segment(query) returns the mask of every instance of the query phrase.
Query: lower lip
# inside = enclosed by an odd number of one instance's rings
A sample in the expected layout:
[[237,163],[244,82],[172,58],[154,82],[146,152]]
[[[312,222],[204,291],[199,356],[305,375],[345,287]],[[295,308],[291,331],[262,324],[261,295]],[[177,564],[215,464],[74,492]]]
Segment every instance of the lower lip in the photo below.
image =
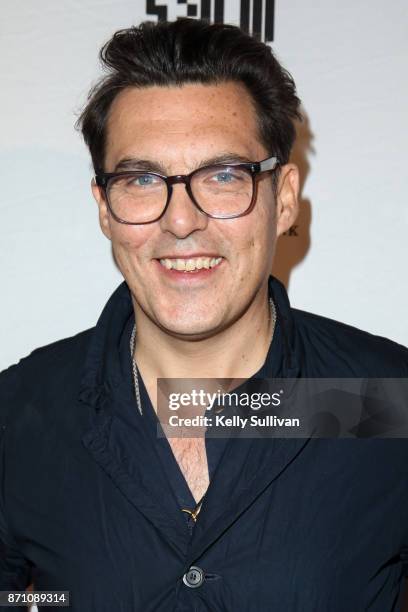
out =
[[222,266],[224,261],[222,258],[221,262],[212,268],[204,268],[190,272],[186,272],[173,269],[168,269],[164,266],[157,260],[154,260],[160,272],[166,276],[169,279],[179,282],[189,283],[198,281],[213,277]]

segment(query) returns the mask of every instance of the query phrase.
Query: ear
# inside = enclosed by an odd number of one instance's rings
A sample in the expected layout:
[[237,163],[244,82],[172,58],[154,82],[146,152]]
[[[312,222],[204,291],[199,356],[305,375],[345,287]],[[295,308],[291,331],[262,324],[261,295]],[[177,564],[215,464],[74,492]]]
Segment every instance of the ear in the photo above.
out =
[[277,237],[290,229],[298,216],[299,208],[298,198],[299,194],[299,174],[298,167],[293,163],[283,165],[280,172],[277,189],[276,204]]
[[93,196],[98,206],[99,212],[99,221],[101,229],[105,236],[111,241],[111,226],[110,228],[111,217],[106,201],[105,194],[102,188],[97,185],[94,178],[93,178],[91,182],[91,188]]

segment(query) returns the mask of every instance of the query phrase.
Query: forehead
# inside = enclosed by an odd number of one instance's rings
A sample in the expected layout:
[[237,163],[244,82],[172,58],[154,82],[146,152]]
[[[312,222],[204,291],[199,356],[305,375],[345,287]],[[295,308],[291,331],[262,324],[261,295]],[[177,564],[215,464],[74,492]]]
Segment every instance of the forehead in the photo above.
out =
[[175,161],[176,151],[183,152],[192,163],[204,155],[218,154],[222,150],[233,150],[242,155],[254,156],[262,155],[265,150],[260,143],[255,109],[253,101],[245,86],[238,83],[229,82],[215,85],[193,84],[166,87],[126,88],[113,101],[109,114],[107,125],[106,160],[107,167],[118,162],[121,157],[132,155],[159,155],[164,160]]

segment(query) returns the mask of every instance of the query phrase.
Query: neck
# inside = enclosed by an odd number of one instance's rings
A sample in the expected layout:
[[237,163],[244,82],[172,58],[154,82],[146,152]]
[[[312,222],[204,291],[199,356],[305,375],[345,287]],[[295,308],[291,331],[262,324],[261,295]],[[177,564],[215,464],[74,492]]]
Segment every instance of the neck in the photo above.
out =
[[265,361],[273,332],[273,322],[270,316],[270,307],[268,297],[268,288],[267,283],[248,309],[232,324],[221,332],[205,339],[191,341],[174,337],[161,329],[149,319],[134,300],[135,319],[137,323],[137,337],[135,355],[138,368],[154,404],[157,378],[249,378],[259,370]]

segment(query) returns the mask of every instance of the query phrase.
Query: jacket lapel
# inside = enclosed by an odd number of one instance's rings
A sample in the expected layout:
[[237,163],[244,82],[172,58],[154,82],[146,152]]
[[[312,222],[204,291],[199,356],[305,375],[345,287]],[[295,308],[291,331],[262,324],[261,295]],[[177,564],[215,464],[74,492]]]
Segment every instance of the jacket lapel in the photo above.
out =
[[202,555],[205,550],[243,513],[249,508],[263,491],[286,470],[308,444],[310,438],[294,438],[290,439],[262,438],[249,439],[241,438],[235,438],[230,440],[210,485],[195,527],[189,562],[191,563]]
[[[229,442],[211,483],[201,509],[195,528],[189,560],[190,564],[196,559],[243,513],[254,503],[258,496],[282,474],[306,447],[311,438],[268,438],[261,436],[253,439],[233,438]],[[275,277],[269,276],[269,296],[273,298],[277,313],[277,325],[279,325],[280,341],[278,349],[262,370],[261,375],[266,378],[297,378],[301,375],[300,360],[300,350],[290,305],[285,288]]]
[[[185,558],[189,544],[189,536],[184,519],[176,505],[158,457],[150,441],[139,428],[121,418],[118,412],[120,408],[115,400],[115,412],[112,411],[106,398],[100,398],[98,407],[93,417],[93,425],[82,435],[82,443],[94,459],[126,498],[160,533],[177,554]],[[156,462],[154,479],[150,478],[152,462]]]
[[[178,509],[156,452],[135,413],[128,337],[134,320],[132,303],[129,288],[124,280],[111,296],[98,320],[86,355],[79,392],[79,402],[91,408],[89,426],[82,436],[82,442],[92,457],[126,498],[162,535],[173,549],[185,558],[189,542],[189,536],[184,517]],[[146,466],[153,466],[156,477],[152,479],[148,477],[152,470],[146,470]]]

